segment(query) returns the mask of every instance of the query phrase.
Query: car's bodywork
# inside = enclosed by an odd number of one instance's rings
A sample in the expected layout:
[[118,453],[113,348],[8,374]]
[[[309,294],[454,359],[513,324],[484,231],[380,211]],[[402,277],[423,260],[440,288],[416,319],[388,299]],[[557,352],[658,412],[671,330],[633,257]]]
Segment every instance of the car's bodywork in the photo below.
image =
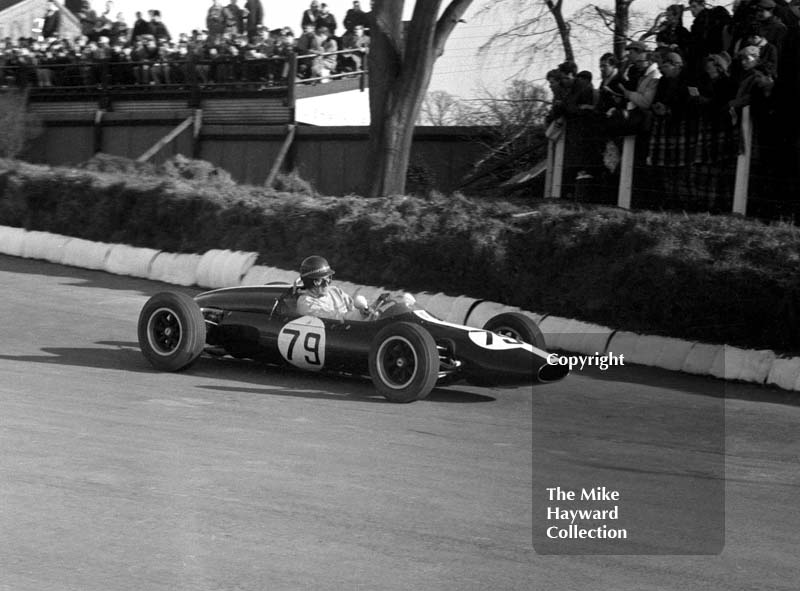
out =
[[[476,384],[502,387],[557,381],[568,373],[564,366],[550,364],[539,332],[531,321],[533,336],[523,342],[518,331],[503,330],[496,332],[445,322],[414,305],[408,306],[401,300],[389,300],[378,318],[371,320],[335,320],[299,315],[296,310],[297,290],[293,285],[282,284],[218,289],[197,295],[194,300],[205,325],[205,347],[208,351],[314,371],[327,371],[370,376],[387,398],[407,401],[427,396],[422,390],[463,379]],[[157,367],[160,360],[158,334],[159,326],[154,313],[168,314],[169,304],[161,307],[154,304],[144,309],[140,321],[140,341],[144,353]],[[411,389],[421,391],[412,395],[401,391],[409,365],[425,366],[425,355],[430,356],[428,385],[421,383]],[[171,346],[164,346],[164,353],[168,354]],[[175,366],[161,369],[181,369]],[[392,372],[398,373],[393,382]]]

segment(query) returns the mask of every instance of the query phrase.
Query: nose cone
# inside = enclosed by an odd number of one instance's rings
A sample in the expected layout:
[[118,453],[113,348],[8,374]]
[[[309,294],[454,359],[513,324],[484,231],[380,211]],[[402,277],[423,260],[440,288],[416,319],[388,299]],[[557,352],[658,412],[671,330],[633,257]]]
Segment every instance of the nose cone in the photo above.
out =
[[539,368],[537,377],[540,382],[552,382],[560,380],[567,376],[570,370],[568,365],[553,364],[545,363]]

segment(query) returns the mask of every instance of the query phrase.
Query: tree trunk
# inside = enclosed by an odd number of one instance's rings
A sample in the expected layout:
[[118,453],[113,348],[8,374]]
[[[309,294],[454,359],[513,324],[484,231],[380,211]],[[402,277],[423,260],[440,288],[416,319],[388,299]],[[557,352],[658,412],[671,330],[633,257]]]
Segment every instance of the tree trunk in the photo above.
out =
[[633,0],[615,0],[614,27],[613,36],[614,34],[613,43],[614,54],[618,60],[623,61],[625,54],[625,48],[629,41],[627,37],[628,33],[630,5]]
[[427,89],[429,85],[435,61],[443,51],[445,42],[472,0],[452,0],[439,18],[441,0],[417,0],[411,21],[405,27],[402,20],[403,0],[376,0],[371,15],[371,40],[369,60],[370,91],[370,150],[367,170],[370,175],[368,197],[404,194],[415,124]]
[[571,28],[569,24],[565,19],[563,15],[563,0],[545,0],[545,4],[551,13],[556,23],[558,32],[564,51],[565,61],[575,62],[575,56],[571,41]]

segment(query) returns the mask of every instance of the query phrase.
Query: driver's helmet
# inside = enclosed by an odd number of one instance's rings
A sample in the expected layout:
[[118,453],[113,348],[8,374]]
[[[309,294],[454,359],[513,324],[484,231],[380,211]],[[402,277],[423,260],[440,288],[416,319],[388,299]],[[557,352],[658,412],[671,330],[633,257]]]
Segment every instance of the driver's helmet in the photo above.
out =
[[312,255],[303,260],[300,267],[300,278],[305,288],[310,288],[315,286],[315,282],[325,279],[329,282],[331,276],[335,273],[331,268],[327,260],[323,257],[316,255]]

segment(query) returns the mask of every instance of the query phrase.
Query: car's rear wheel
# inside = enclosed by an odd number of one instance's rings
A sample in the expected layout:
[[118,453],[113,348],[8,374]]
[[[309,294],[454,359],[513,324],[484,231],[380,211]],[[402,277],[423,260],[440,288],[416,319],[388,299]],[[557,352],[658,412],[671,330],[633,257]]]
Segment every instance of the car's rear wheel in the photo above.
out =
[[546,345],[545,340],[538,326],[532,319],[525,315],[517,312],[510,312],[497,315],[488,320],[484,325],[483,329],[516,339],[522,341],[540,349],[545,349]]
[[428,331],[415,324],[402,322],[389,325],[378,332],[373,341],[369,357],[369,370],[373,383],[380,394],[391,402],[406,403],[426,398],[435,386],[439,371],[439,356],[435,341]]
[[205,322],[200,309],[192,298],[182,293],[162,292],[151,297],[141,311],[138,323],[138,337],[140,348],[144,356],[155,368],[165,371],[177,371],[187,368],[198,358],[204,349],[206,338]]

